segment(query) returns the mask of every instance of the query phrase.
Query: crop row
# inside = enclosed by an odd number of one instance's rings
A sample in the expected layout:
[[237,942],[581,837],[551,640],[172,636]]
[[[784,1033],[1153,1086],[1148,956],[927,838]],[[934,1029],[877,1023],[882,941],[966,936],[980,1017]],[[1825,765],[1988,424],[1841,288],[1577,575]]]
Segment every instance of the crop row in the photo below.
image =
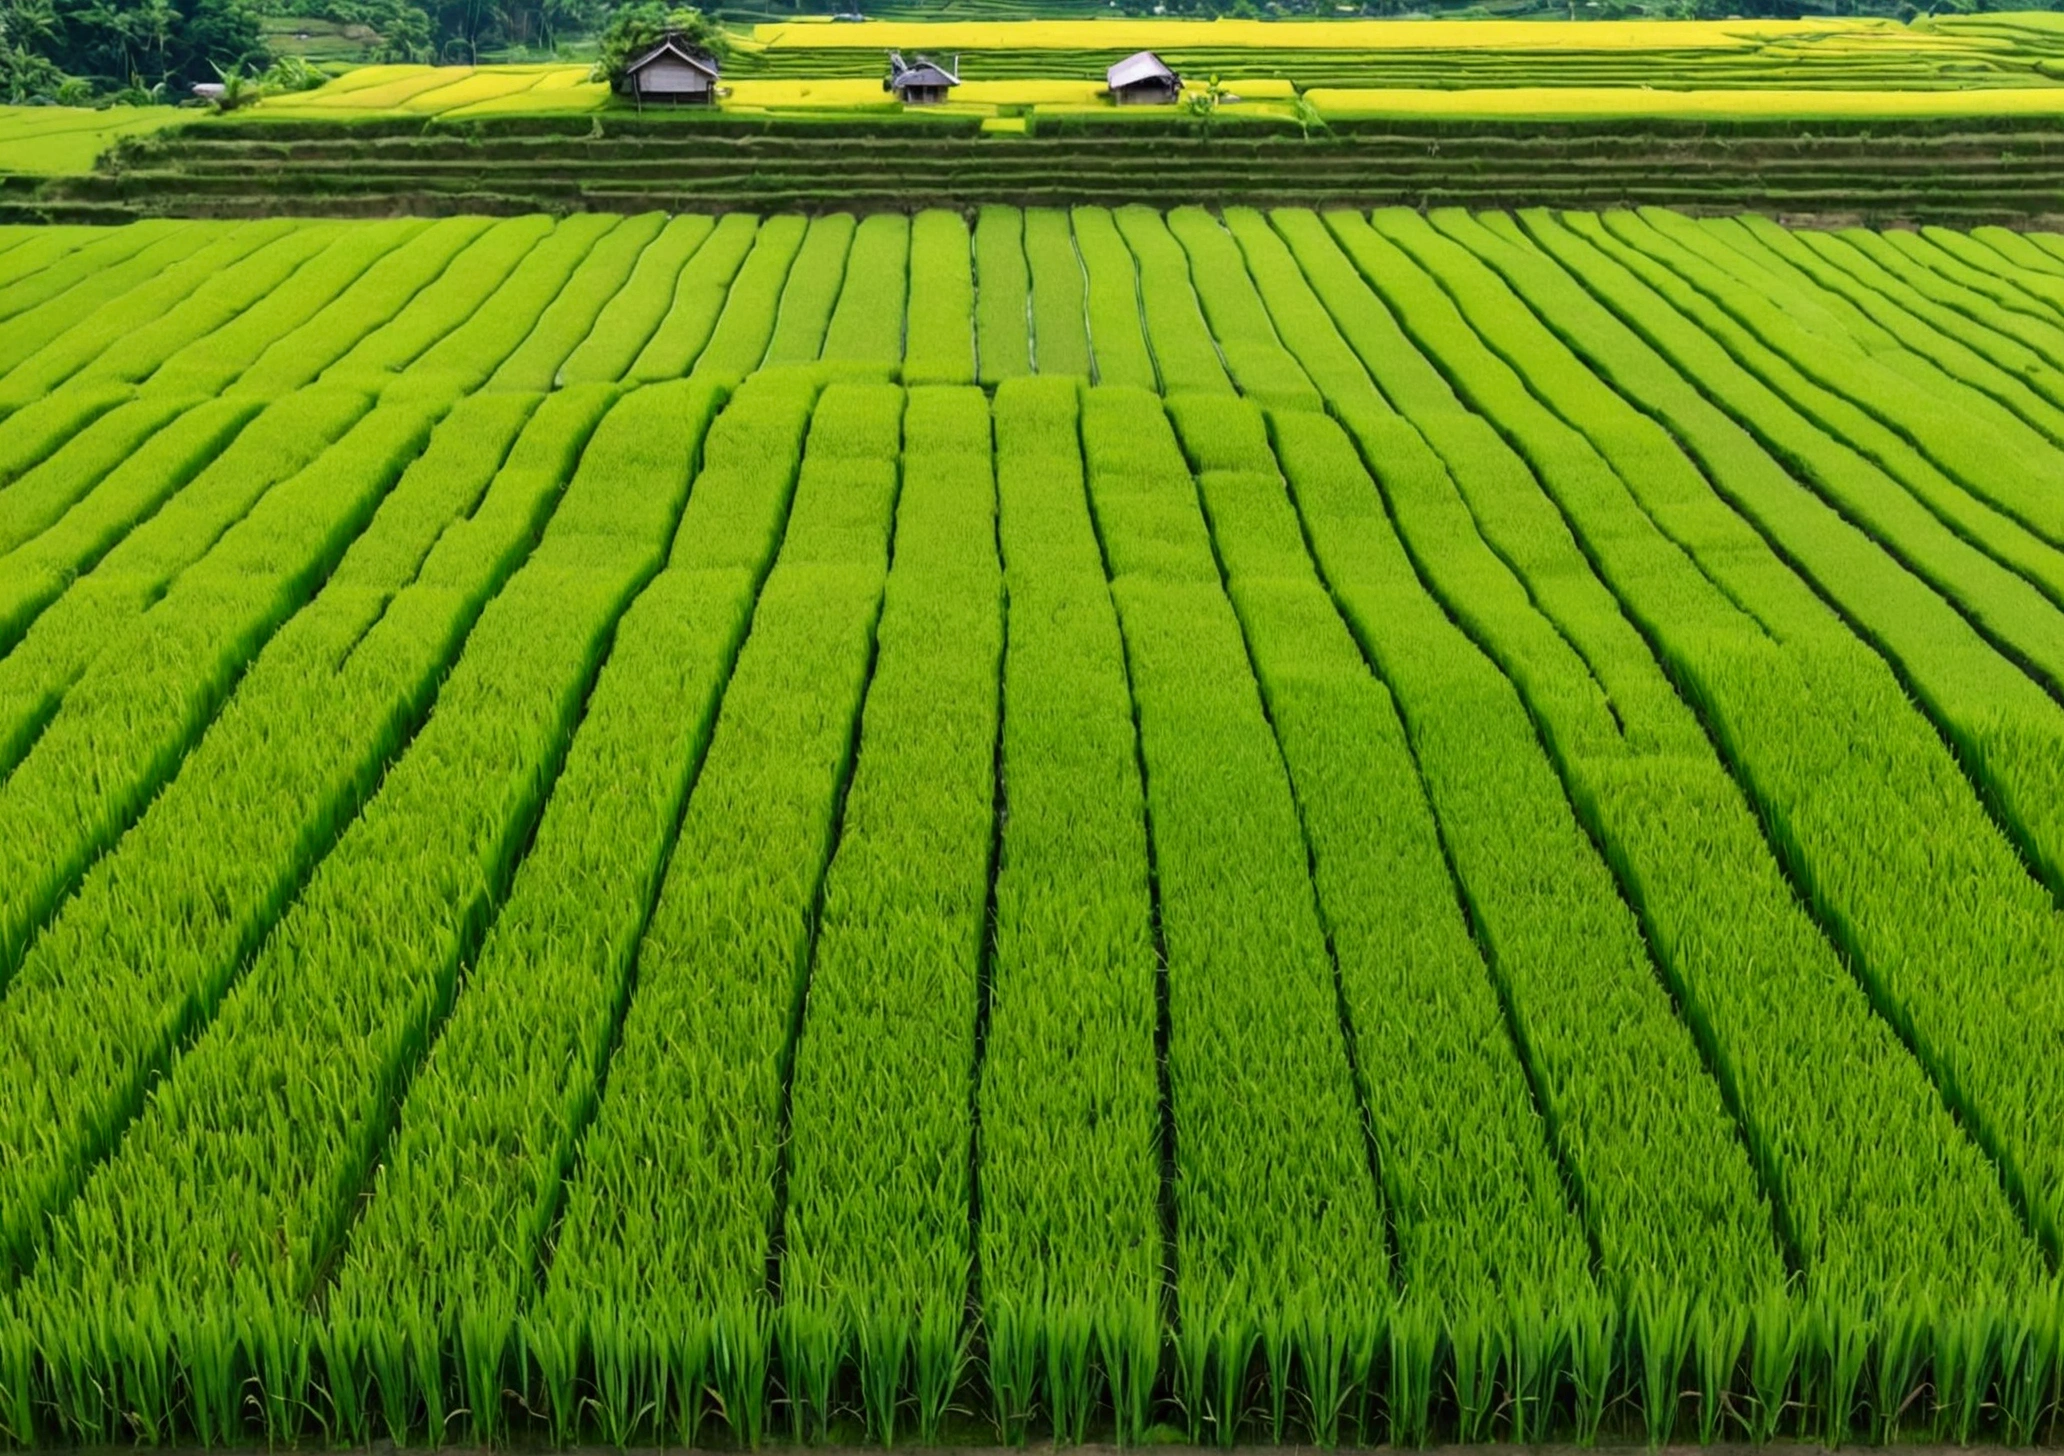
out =
[[951,1437],[971,1416],[1023,1435],[1421,1441],[1567,1434],[2041,1437],[2060,1401],[2057,924],[2064,858],[2054,765],[2064,741],[2064,524],[2051,497],[2063,432],[2064,253],[2037,235],[1817,233],[1657,214],[992,208],[956,213],[154,228],[133,253],[85,238],[17,260],[25,286],[100,248],[109,273],[64,274],[18,317],[67,322],[0,374],[0,883],[1,1417],[15,1440],[505,1437],[534,1422],[562,1442]]

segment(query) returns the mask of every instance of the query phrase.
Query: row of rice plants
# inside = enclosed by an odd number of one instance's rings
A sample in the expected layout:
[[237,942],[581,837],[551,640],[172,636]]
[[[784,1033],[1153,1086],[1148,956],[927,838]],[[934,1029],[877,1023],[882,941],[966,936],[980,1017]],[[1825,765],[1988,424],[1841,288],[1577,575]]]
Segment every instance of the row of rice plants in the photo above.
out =
[[1220,349],[1198,306],[1187,257],[1158,211],[1142,205],[1129,205],[1116,210],[1117,225],[1137,264],[1140,313],[1163,393],[1233,393]]
[[918,214],[911,222],[910,299],[903,372],[905,384],[966,384],[976,382],[977,300],[969,229],[961,215],[934,208]]
[[1030,208],[1024,215],[1024,249],[1029,267],[1033,362],[1040,373],[1093,377],[1087,322],[1084,269],[1076,250],[1067,212],[1057,208]]
[[[1293,1387],[1316,1394],[1315,1428],[1331,1430],[1339,1399],[1371,1357],[1392,1303],[1387,1240],[1338,1012],[1333,964],[1307,872],[1307,853],[1291,791],[1217,566],[1187,467],[1157,397],[1138,391],[1102,387],[1086,394],[1082,426],[1092,506],[1121,623],[1138,719],[1165,955],[1168,1077],[1174,1130],[1176,1269],[1175,1397],[1191,1437],[1233,1441],[1254,1409],[1277,1439],[1285,1432]],[[1252,1160],[1265,1148],[1272,1172],[1257,1180]]]
[[1858,340],[1832,312],[1842,301],[1822,291],[1799,288],[1694,223],[1680,226],[1673,215],[1645,210],[1640,214],[1606,214],[1601,221],[1614,235],[1668,267],[1751,329],[1809,379],[1847,399],[1902,435],[1966,490],[2001,510],[2053,545],[2064,546],[2064,507],[2054,492],[2055,447],[2005,408],[1908,351],[1888,347],[1890,339]]
[[11,970],[39,924],[101,850],[122,832],[172,772],[260,645],[301,606],[360,532],[426,438],[436,417],[419,406],[374,410],[309,466],[272,489],[241,520],[171,581],[164,596],[125,624],[95,623],[101,635],[70,653],[81,667],[39,721],[33,747],[15,763],[0,792],[0,955]]
[[1023,213],[1016,207],[991,203],[978,210],[974,238],[977,281],[977,349],[981,384],[993,388],[1004,379],[1029,372],[1032,366],[1031,309]]
[[[1646,646],[1583,560],[1551,505],[1530,487],[1507,502],[1479,496],[1472,502],[1490,542],[1527,575],[1507,582],[1508,601],[1555,575],[1583,588],[1534,588],[1583,659],[1564,649],[1559,688],[1548,670],[1556,660],[1501,632],[1497,613],[1468,606],[1546,725],[1574,798],[1619,866],[1684,1013],[1698,1034],[1743,1125],[1809,1297],[1829,1322],[1862,1316],[1889,1330],[1955,1313],[1936,1310],[1976,1284],[1987,1292],[2026,1289],[2040,1277],[2040,1260],[1985,1159],[1953,1123],[1929,1082],[1799,905],[1749,808]],[[1910,1349],[1875,1371],[1872,1407],[1887,1419],[1913,1395]],[[1738,435],[1704,457],[1731,473],[1776,467]],[[1587,676],[1587,662],[1610,686],[1613,717],[1571,711]],[[1849,1402],[1831,1389],[1829,1415],[1844,1429]],[[1732,926],[1728,943],[1714,944],[1706,927]],[[1957,1286],[1938,1282],[1944,1262],[1958,1270]],[[1696,845],[1682,838],[1686,822],[1701,826]],[[1910,1153],[1923,1145],[1937,1151],[1924,1161]]]
[[[17,1297],[26,1322],[43,1337],[45,1378],[63,1428],[104,1431],[116,1411],[148,1431],[179,1423],[208,1443],[232,1438],[251,1409],[275,1439],[301,1429],[317,1392],[310,1304],[347,1230],[407,1082],[454,996],[456,979],[507,887],[623,608],[660,566],[687,492],[691,461],[716,397],[688,382],[638,390],[606,415],[535,550],[481,614],[427,721],[280,920],[216,1015],[57,1224]],[[335,1377],[347,1360],[327,1361],[329,1400],[347,1409],[358,1393]],[[69,1316],[84,1306],[102,1313],[89,1332]],[[115,1401],[87,1373],[116,1371]],[[167,1185],[192,1190],[177,1201],[153,1196]]]
[[[298,226],[251,253],[195,279],[190,277],[172,305],[145,317],[157,285],[137,289],[103,307],[62,336],[65,353],[57,358],[49,345],[0,382],[0,399],[31,398],[62,383],[138,383],[175,355],[219,333],[241,319],[264,331],[275,327],[272,298],[289,287],[315,259],[365,225],[310,223]],[[234,336],[222,343],[235,346]]]
[[[329,228],[274,224],[249,224],[215,233],[208,244],[82,315],[71,311],[81,303],[70,290],[52,303],[65,306],[68,325],[47,329],[35,347],[0,376],[0,412],[10,413],[41,398],[97,360],[107,359],[114,367],[111,382],[123,382],[120,371],[132,340],[150,337],[155,324],[174,319],[171,348],[195,336],[177,325],[190,315],[184,305],[199,300],[203,320],[222,321],[204,308],[211,293],[227,293],[246,306],[264,291],[248,292],[238,286],[246,276],[255,275],[269,288],[312,250],[308,243],[329,237]],[[156,363],[170,348],[160,338],[158,354],[147,362]],[[248,274],[238,264],[255,263]]]
[[[687,376],[715,331],[735,279],[754,248],[759,227],[759,219],[749,214],[729,214],[718,220],[708,239],[681,270],[661,320],[623,375],[628,382],[646,383]],[[582,348],[606,351],[611,345],[598,331]],[[593,363],[581,362],[598,374],[605,373],[599,358]]]
[[[439,315],[447,328],[458,321],[434,299],[416,299],[464,241],[478,235],[482,224],[447,230],[441,225],[383,259],[329,305],[273,343],[230,390],[231,398],[193,408],[101,479],[56,522],[0,560],[0,644],[12,645],[73,579],[86,574],[137,525],[187,487],[265,401],[297,388],[360,341],[381,336],[391,320],[401,333],[416,333],[405,321],[425,312]],[[224,486],[240,493],[246,483],[265,488],[305,464],[317,448],[336,438],[366,406],[364,399],[325,390],[320,398],[281,406],[281,415],[256,435],[233,473],[226,468],[177,508],[185,512]],[[226,514],[204,515],[191,525],[213,533],[243,509],[222,501]],[[269,465],[261,454],[265,441],[279,442],[292,453],[283,461]],[[147,595],[167,579],[161,566],[143,577]],[[52,685],[78,670],[63,666],[40,680]],[[150,396],[159,376],[154,375],[142,392]],[[292,436],[297,427],[309,435],[305,442]],[[164,367],[177,367],[184,350]],[[139,565],[132,553],[125,571]]]
[[969,1351],[972,1119],[980,992],[988,936],[1003,617],[988,401],[977,388],[912,390],[905,405],[902,486],[872,674],[836,854],[828,870],[792,1076],[778,1326],[798,1429],[823,1434],[851,1400],[850,1371],[869,1437],[891,1445],[907,1409],[922,1440],[935,1440],[961,1385]]
[[[555,233],[550,219],[528,215],[497,223],[476,237],[408,295],[399,310],[379,328],[353,342],[343,353],[324,359],[317,370],[316,381],[377,396],[418,361],[428,364],[438,344],[476,318],[504,289],[535,272],[534,257]],[[304,373],[320,346],[306,346],[278,360],[270,352],[242,380],[239,388],[262,392],[269,384],[291,389],[305,383]],[[533,302],[526,321],[534,320],[543,302]],[[489,364],[497,366],[511,344]],[[535,297],[536,290],[524,287],[525,297]],[[592,236],[589,223],[580,237]]]
[[2024,260],[2019,266],[2005,262],[1996,233],[1987,243],[1940,228],[1930,228],[1924,236],[1890,235],[1895,246],[1939,274],[1983,292],[2009,310],[2047,321],[2054,320],[2060,307],[2064,307],[2064,281],[2060,281],[2056,265],[2064,257],[2047,238],[2028,243],[2029,251],[2016,250],[2015,256]]
[[[1507,1022],[1592,1248],[1608,1305],[1600,1311],[1576,1279],[1562,1298],[1557,1264],[1525,1246],[1496,1258],[1538,1269],[1544,1310],[1529,1315],[1523,1303],[1434,1353],[1464,1370],[1458,1414],[1464,1430],[1480,1429],[1503,1392],[1567,1400],[1581,1430],[1608,1399],[1629,1394],[1660,1434],[1671,1429],[1687,1379],[1696,1382],[1701,1429],[1713,1430],[1728,1402],[1750,1310],[1783,1323],[1783,1270],[1768,1211],[1720,1094],[1658,983],[1635,922],[1568,800],[1526,702],[1484,652],[1484,625],[1430,598],[1418,577],[1451,556],[1468,595],[1499,601],[1500,576],[1456,487],[1467,478],[1478,492],[1527,478],[1495,433],[1465,410],[1402,335],[1312,214],[1277,214],[1290,253],[1264,246],[1272,236],[1253,213],[1232,217],[1278,325],[1383,482],[1380,495],[1331,429],[1298,412],[1275,416],[1276,441],[1325,580],[1396,699]],[[1463,1309],[1482,1266],[1420,1233],[1415,1256],[1439,1269],[1452,1258]],[[1567,645],[1522,602],[1505,616],[1536,654],[1567,653]],[[1761,1409],[1773,1421],[1785,1400],[1766,1378]],[[1543,1375],[1538,1352],[1545,1320],[1555,1369]],[[1489,1241],[1457,1239],[1452,1247],[1488,1260]],[[1413,1432],[1411,1404],[1401,1403],[1392,1429]],[[1401,544],[1385,513],[1414,528]],[[1378,370],[1374,385],[1347,346]],[[1668,1159],[1671,1177],[1649,1171]]]
[[851,213],[833,213],[812,218],[781,293],[773,332],[762,361],[765,366],[811,363],[821,357],[831,316],[842,292],[857,224]]
[[177,418],[192,401],[159,396],[131,399],[92,419],[40,462],[0,491],[0,559],[41,533],[158,432]]
[[263,412],[222,455],[100,559],[93,572],[19,625],[20,637],[0,663],[0,772],[10,771],[28,753],[42,725],[56,712],[68,688],[114,638],[133,625],[178,575],[201,557],[271,489],[309,466],[366,414],[371,401],[353,392],[322,389],[289,395]]
[[[1858,281],[1811,246],[1778,227],[1775,236],[1759,227],[1738,227],[1718,236],[1792,285],[1808,288],[1835,302],[1839,320],[1866,346],[1908,350],[1932,363],[1947,374],[1993,398],[2053,444],[2064,438],[2064,412],[2042,387],[2056,376],[2031,350],[2017,349],[2014,341],[1951,310],[1939,308],[1892,280],[1891,288],[1906,295],[1896,303]],[[2007,364],[2010,351],[2036,363],[2031,377]],[[1971,293],[1989,307],[1992,301]]]
[[[17,310],[12,299],[14,285],[40,273],[90,245],[104,243],[115,234],[105,229],[80,225],[10,225],[9,245],[5,253],[0,255],[0,287],[8,290],[6,301],[0,301],[0,320]],[[146,229],[143,238],[132,241],[132,246],[140,247],[151,240],[151,229]],[[169,224],[159,219],[155,230],[162,231]]]
[[[752,247],[727,290],[706,344],[692,359],[693,376],[734,389],[763,364],[783,305],[784,288],[811,225],[805,217],[784,213],[761,222],[753,237]],[[649,364],[642,356],[633,376],[643,376]],[[660,344],[656,339],[648,354]]]
[[[1773,539],[1789,560],[1831,600],[1853,628],[1889,656],[1908,688],[1957,748],[1981,788],[2032,841],[2031,858],[2050,863],[2055,840],[2053,767],[2064,744],[2064,719],[2029,669],[2052,686],[2064,681],[2064,616],[2028,582],[1974,548],[1872,468],[1785,411],[1721,355],[1699,358],[1693,378],[1718,393],[1745,394],[1766,432],[1799,436],[1805,457],[1832,458],[1835,500],[1854,510],[1867,531],[1844,528],[1795,489],[1777,465],[1759,452],[1729,472],[1707,466],[1714,483]],[[1490,261],[1542,273],[1588,328],[1576,344],[1623,393],[1662,413],[1697,454],[1739,457],[1739,450],[1706,445],[1715,432],[1695,404],[1679,406],[1689,390],[1650,352],[1559,271],[1520,241],[1495,251]],[[1560,250],[1583,249],[1592,289],[1681,351],[1704,337],[1615,263],[1563,232]],[[1721,353],[1708,340],[1704,354]]]
[[[1667,435],[1584,369],[1481,265],[1415,220],[1383,213],[1384,231],[1411,256],[1361,226],[1358,255],[1374,285],[1398,306],[1408,330],[1509,433],[1635,623],[1695,703],[1839,946],[1848,953],[1997,1163],[2010,1191],[2030,1200],[2041,1233],[2051,1189],[2027,1175],[2044,1155],[2029,1142],[2024,1101],[1995,1102],[1930,1046],[1934,1038],[2001,1018],[1985,1009],[2003,984],[2035,974],[2028,936],[2042,934],[2041,892],[2027,881],[1932,730],[1905,702],[1896,679],[1709,488]],[[2001,1246],[1999,1263],[1960,1270],[1963,1285],[1936,1324],[1935,1418],[1965,1433],[1990,1395],[1984,1375],[2015,1319],[2001,1317],[2023,1286],[2028,1258]],[[1851,1307],[1827,1321],[1801,1374],[1816,1376],[1810,1398],[1831,1434],[1849,1427],[1865,1350],[1881,1353],[1900,1336],[1901,1312]],[[1914,905],[1933,897],[1937,926],[1956,934],[1956,904],[1984,903],[1988,938],[1969,935],[1930,966],[1959,968],[1943,976],[1960,1005],[1921,1019],[1911,999],[1936,978],[1864,939],[1872,923],[1911,921]],[[1863,897],[1890,891],[1903,907],[1889,915]],[[1504,361],[1525,359],[1537,400]],[[1996,973],[1974,986],[1970,968],[1990,962]],[[2023,928],[2000,937],[2002,912]],[[2025,1340],[2008,1337],[2007,1354],[2028,1352]],[[1648,512],[1671,523],[1666,536]]]
[[611,383],[627,379],[642,352],[670,314],[691,268],[696,268],[700,251],[715,229],[716,219],[707,215],[683,214],[666,220],[663,228],[639,254],[631,276],[595,317],[592,328],[559,368],[554,384]]
[[[225,989],[415,721],[470,619],[563,481],[564,470],[512,469],[500,491],[481,497],[537,401],[518,396],[464,403],[446,419],[322,592],[261,651],[230,701],[138,823],[92,870],[38,938],[0,1010],[7,1042],[33,1072],[9,1086],[6,1122],[45,1127],[42,1137],[11,1142],[5,1224],[9,1262],[26,1264],[41,1230],[139,1107],[144,1088],[184,1034],[209,1020]],[[489,549],[470,575],[417,577],[423,560],[452,518],[477,508],[475,537]],[[562,405],[537,421],[541,435],[568,412]],[[600,406],[592,395],[572,405],[592,415]]]
[[1006,804],[996,872],[993,956],[978,1091],[980,1308],[986,1379],[999,1431],[1018,1440],[1042,1417],[1058,1440],[1080,1442],[1106,1403],[1121,1441],[1138,1441],[1148,1427],[1164,1337],[1160,1162],[1162,1134],[1157,1066],[1157,963],[1145,814],[1124,650],[1084,492],[1075,379],[1009,380],[997,390],[994,415],[999,524],[1010,613],[1004,664],[1001,764]]
[[[391,256],[423,238],[431,224],[419,219],[399,219],[355,226],[263,297],[262,306],[251,307],[232,320],[195,336],[146,374],[131,372],[128,377],[141,379],[140,394],[211,398],[230,388],[266,354],[328,312],[323,331],[337,329],[354,338],[378,321],[361,312],[329,313],[341,297],[365,295],[364,281]],[[472,220],[463,232],[473,235],[482,224]]]
[[[308,384],[352,350],[407,316],[421,316],[445,293],[467,294],[459,280],[470,275],[482,279],[495,277],[505,255],[511,267],[516,254],[502,242],[536,235],[525,222],[494,223],[489,219],[461,218],[441,221],[383,256],[335,299],[266,350],[222,388],[232,396],[269,401]],[[187,360],[184,353],[171,359],[143,387],[143,393],[174,386],[190,372],[179,367]],[[206,357],[204,340],[191,352]]]
[[1146,339],[1141,300],[1141,284],[1133,257],[1108,208],[1076,207],[1069,213],[1086,292],[1087,333],[1098,383],[1151,390],[1160,387],[1155,361]]
[[261,407],[255,401],[229,398],[205,401],[167,421],[111,469],[100,475],[84,497],[0,558],[0,652],[14,647],[32,621],[76,581],[90,574],[101,558],[143,519],[184,488],[226,448]]
[[1237,246],[1212,216],[1198,207],[1174,209],[1167,217],[1168,227],[1186,251],[1201,310],[1226,366],[1244,396],[1275,408],[1319,409],[1322,405],[1317,391],[1289,351],[1284,348],[1248,277],[1247,265]]
[[[593,334],[600,314],[623,293],[641,258],[657,238],[666,220],[662,214],[646,214],[622,219],[589,242],[584,256],[536,317],[529,331],[482,385],[483,390],[541,394],[554,388],[569,357]],[[655,327],[663,313],[654,297],[640,296],[631,303],[651,309],[642,319],[617,321],[631,329]]]
[[[787,1123],[786,1096],[827,862],[833,851],[871,661],[898,487],[902,394],[895,386],[846,383],[829,386],[817,406],[782,548],[753,613],[636,965],[637,985],[608,1074],[609,1089],[584,1140],[530,1339],[554,1431],[564,1440],[592,1420],[613,1442],[648,1433],[690,1443],[702,1428],[709,1391],[735,1439],[751,1444],[766,1430],[776,1351],[770,1280],[780,1242],[779,1156]],[[805,1352],[779,1350],[792,1397]]]
[[[2064,372],[2048,361],[2064,354],[2064,321],[2050,321],[2003,306],[1991,295],[1922,265],[1866,230],[1852,229],[1840,234],[1812,231],[1776,236],[1763,227],[1754,227],[1755,236],[1810,274],[1818,285],[1840,291],[1877,316],[1883,316],[1881,301],[1895,305],[1891,318],[1906,313],[2000,365],[2051,405],[2064,405]],[[2025,252],[2040,260],[2043,253],[2029,244]]]
[[[112,230],[107,242],[86,248],[8,289],[3,309],[8,311],[0,325],[0,372],[10,371],[63,334],[101,305],[175,269],[202,250],[234,237],[241,229],[185,222]],[[245,245],[246,250],[282,231],[277,225],[267,227]]]
[[[506,274],[479,304],[382,388],[374,381],[382,403],[424,399],[445,405],[485,387],[504,363],[522,350],[595,251],[620,222],[607,215],[580,214],[560,222]],[[583,325],[577,333],[555,329],[541,336],[546,344],[540,366],[534,372],[547,382],[565,356],[587,331]],[[582,309],[598,309],[606,299],[588,295],[579,301]]]
[[[1584,1232],[1564,1201],[1554,1161],[1482,957],[1472,941],[1406,735],[1389,692],[1372,673],[1316,575],[1257,406],[1192,395],[1168,401],[1192,465],[1222,569],[1298,800],[1382,1184],[1405,1297],[1388,1330],[1388,1387],[1378,1387],[1373,1349],[1360,1351],[1343,1384],[1306,1391],[1312,1434],[1330,1443],[1351,1410],[1356,1434],[1367,1439],[1374,1388],[1383,1388],[1392,1438],[1423,1442],[1431,1426],[1433,1402],[1452,1388],[1460,1431],[1481,1438],[1501,1406],[1514,1440],[1536,1437],[1555,1413],[1563,1380],[1577,1383],[1579,1431],[1595,1431],[1607,1386],[1610,1328],[1588,1276]],[[1323,463],[1329,438],[1314,415],[1280,414],[1276,425]],[[1416,1079],[1428,1065],[1443,1067],[1443,1096],[1435,1102],[1416,1095]]]
[[780,538],[815,390],[806,380],[768,376],[747,383],[712,424],[668,564],[625,613],[536,835],[450,1019],[409,1091],[396,1136],[326,1304],[338,1380],[356,1394],[343,1430],[366,1440],[377,1424],[396,1440],[422,1430],[436,1440],[463,1410],[481,1440],[503,1432],[508,1390],[540,1409],[528,1371],[562,1387],[583,1371],[583,1325],[530,1334],[523,1326],[568,1172],[594,1108],[631,988],[634,962],[734,661]]
[[37,466],[84,428],[132,397],[133,391],[124,386],[106,385],[98,387],[56,391],[0,420],[0,490],[5,488]]
[[824,335],[820,358],[838,372],[867,377],[894,377],[904,357],[906,308],[910,287],[910,219],[900,213],[873,214],[859,223],[854,235],[837,304]]
[[[1895,557],[1903,568],[1948,597],[1982,634],[2055,683],[2064,671],[2054,607],[2064,589],[2064,555],[1957,487],[1889,430],[1800,376],[1669,272],[1601,235],[1588,240],[1549,215],[1527,214],[1523,234],[1494,218],[1487,224],[1502,237],[1536,245],[1643,341],[1786,467],[1786,472]],[[1769,532],[1784,518],[1773,497],[1732,491],[1731,499]],[[1550,322],[1602,370],[1612,367],[1572,324]],[[1617,386],[1637,398],[1636,384],[1615,378]]]

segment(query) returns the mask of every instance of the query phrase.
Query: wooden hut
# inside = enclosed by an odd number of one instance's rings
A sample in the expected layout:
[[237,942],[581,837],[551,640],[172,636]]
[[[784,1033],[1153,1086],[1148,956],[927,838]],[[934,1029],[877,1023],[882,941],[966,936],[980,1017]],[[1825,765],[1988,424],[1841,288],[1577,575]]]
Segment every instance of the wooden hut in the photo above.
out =
[[898,99],[907,105],[935,104],[947,100],[950,89],[960,84],[957,74],[959,59],[956,55],[951,69],[923,56],[918,56],[907,63],[898,51],[889,54],[890,73],[883,86],[894,93]]
[[642,104],[647,101],[673,104],[710,104],[716,100],[720,66],[715,58],[690,45],[681,35],[670,32],[652,47],[627,62],[619,89]]
[[1116,104],[1171,104],[1181,96],[1181,78],[1151,51],[1141,51],[1118,62],[1107,70],[1107,92]]

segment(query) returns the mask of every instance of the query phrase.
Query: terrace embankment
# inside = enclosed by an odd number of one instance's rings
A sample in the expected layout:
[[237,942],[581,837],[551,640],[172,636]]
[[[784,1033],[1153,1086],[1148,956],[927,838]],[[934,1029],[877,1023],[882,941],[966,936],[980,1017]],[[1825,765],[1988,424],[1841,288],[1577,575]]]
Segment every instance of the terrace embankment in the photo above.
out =
[[534,118],[487,124],[277,122],[195,127],[125,142],[90,175],[15,183],[0,193],[0,213],[17,220],[119,220],[134,216],[376,215],[754,208],[898,209],[1000,200],[1026,204],[1239,202],[1301,204],[1592,208],[1633,204],[1877,222],[2016,222],[2064,215],[2064,131],[2052,120],[1673,122],[1353,121],[1298,131],[1173,120],[1039,126],[1031,135],[985,135],[974,118],[779,120]]

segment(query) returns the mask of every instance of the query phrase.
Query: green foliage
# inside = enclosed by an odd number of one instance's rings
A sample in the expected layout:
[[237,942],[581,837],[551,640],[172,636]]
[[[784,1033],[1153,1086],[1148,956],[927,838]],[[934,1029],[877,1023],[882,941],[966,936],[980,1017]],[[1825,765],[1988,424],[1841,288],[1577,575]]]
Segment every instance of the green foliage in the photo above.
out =
[[721,62],[731,53],[728,37],[721,26],[698,8],[672,5],[666,0],[633,0],[614,9],[600,39],[600,54],[593,71],[594,79],[621,85],[628,63],[666,37],[674,37],[694,51]]

